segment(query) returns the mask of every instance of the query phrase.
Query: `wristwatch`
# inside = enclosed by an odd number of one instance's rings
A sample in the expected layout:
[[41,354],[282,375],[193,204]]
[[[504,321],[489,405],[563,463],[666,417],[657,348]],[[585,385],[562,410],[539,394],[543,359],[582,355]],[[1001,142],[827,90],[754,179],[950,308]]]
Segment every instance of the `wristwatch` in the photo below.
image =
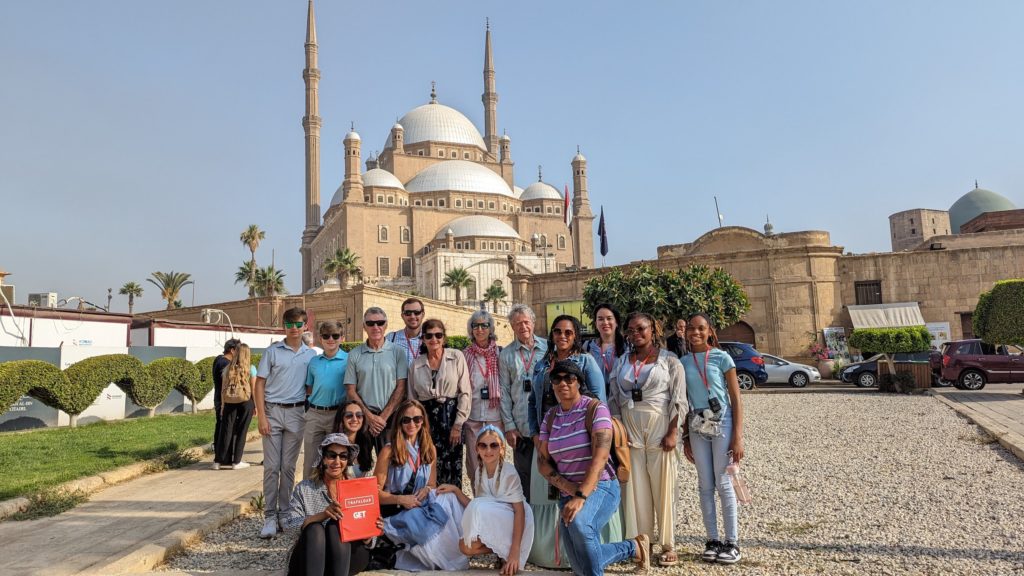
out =
[[578,489],[573,496],[586,500],[587,498],[586,494],[585,496],[582,491]]

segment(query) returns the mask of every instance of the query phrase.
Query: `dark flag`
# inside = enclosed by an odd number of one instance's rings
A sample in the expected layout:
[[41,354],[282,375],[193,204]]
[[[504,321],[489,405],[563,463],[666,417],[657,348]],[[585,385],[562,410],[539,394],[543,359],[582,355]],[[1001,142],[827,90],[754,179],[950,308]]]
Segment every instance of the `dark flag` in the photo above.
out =
[[608,252],[608,243],[604,215],[602,205],[600,216],[598,232],[600,239],[600,252],[603,258]]

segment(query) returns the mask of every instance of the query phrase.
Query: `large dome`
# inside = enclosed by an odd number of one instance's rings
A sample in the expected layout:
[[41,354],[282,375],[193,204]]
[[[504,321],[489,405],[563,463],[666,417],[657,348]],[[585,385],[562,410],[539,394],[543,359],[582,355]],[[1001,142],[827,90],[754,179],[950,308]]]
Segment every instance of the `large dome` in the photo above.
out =
[[455,238],[484,236],[488,237],[511,238],[519,239],[518,233],[509,225],[493,217],[478,215],[459,217],[441,227],[434,239],[444,239],[450,229]]
[[406,184],[406,190],[411,193],[419,192],[450,191],[490,193],[513,197],[513,192],[502,178],[494,172],[476,163],[460,160],[451,160],[435,164],[423,170]]
[[519,197],[523,201],[544,199],[557,200],[563,200],[562,195],[552,186],[542,181],[538,181],[531,184],[525,189]]
[[[403,141],[408,144],[430,141],[476,146],[482,150],[487,149],[482,136],[472,122],[461,113],[454,109],[437,103],[429,103],[411,110],[397,122],[404,128]],[[389,148],[393,146],[390,133],[384,148]]]
[[959,235],[961,226],[983,213],[1015,209],[1014,204],[1004,197],[994,192],[977,187],[960,198],[950,207],[949,211],[951,232]]

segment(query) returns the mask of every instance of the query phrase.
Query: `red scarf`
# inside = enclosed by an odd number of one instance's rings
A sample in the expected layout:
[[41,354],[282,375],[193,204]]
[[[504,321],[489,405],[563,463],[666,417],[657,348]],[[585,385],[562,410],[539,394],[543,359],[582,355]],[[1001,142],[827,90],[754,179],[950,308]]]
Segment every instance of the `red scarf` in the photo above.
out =
[[475,371],[478,372],[481,370],[478,358],[485,359],[486,371],[484,375],[487,382],[489,393],[489,407],[492,409],[499,407],[500,403],[500,389],[498,363],[498,347],[495,341],[491,340],[487,348],[481,348],[474,341],[464,351],[468,362],[471,373]]

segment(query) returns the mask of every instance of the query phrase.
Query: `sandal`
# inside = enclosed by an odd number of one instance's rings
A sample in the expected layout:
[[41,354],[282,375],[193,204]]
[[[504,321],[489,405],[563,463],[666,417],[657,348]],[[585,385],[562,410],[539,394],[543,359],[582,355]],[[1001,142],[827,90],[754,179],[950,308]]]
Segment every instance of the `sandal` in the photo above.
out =
[[636,546],[637,548],[638,558],[634,559],[635,563],[640,564],[639,568],[640,568],[642,572],[647,572],[651,569],[650,546],[650,538],[645,534],[640,534],[635,539]]
[[674,550],[666,550],[662,552],[659,558],[659,566],[665,567],[676,566],[679,562],[678,557]]

